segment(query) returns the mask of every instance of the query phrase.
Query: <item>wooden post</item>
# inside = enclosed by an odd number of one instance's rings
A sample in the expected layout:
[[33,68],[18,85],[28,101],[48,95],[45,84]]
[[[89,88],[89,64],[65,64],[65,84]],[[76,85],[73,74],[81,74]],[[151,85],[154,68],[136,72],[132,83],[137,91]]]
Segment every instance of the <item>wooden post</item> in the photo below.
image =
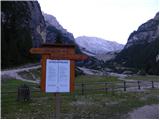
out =
[[140,90],[141,89],[140,86],[140,81],[138,81],[138,89]]
[[152,84],[152,88],[154,88],[154,82],[152,81],[151,80]]
[[60,97],[60,93],[55,93],[55,117],[56,119],[60,119],[60,104],[61,102]]
[[105,83],[105,89],[106,95],[108,91],[107,84],[107,83]]
[[126,81],[124,81],[124,91],[126,91]]
[[81,84],[82,92],[81,92],[83,96],[84,94],[84,83]]

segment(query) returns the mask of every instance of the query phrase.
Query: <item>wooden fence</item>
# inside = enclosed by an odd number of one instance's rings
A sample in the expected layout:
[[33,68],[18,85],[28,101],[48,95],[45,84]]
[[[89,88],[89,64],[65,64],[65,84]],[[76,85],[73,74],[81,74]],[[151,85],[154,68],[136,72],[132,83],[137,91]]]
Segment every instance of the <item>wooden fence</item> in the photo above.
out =
[[[149,88],[158,88],[158,86],[155,86],[155,83],[157,82],[151,81],[121,81],[117,83],[109,82],[102,82],[86,83],[82,83],[76,84],[76,88],[80,90],[81,91],[81,95],[85,95],[88,91],[95,92],[99,91],[100,92],[104,92],[108,93],[110,91],[122,91],[126,92],[129,91],[127,92],[132,91],[138,91],[143,90]],[[96,88],[96,84],[98,87],[98,85],[102,85],[104,86],[100,88]],[[92,87],[87,87],[89,86],[94,86]],[[132,90],[129,89],[133,88],[132,89]]]
[[[111,82],[101,82],[85,83],[81,83],[75,84],[75,93],[74,91],[75,95],[77,93],[81,95],[85,95],[87,93],[94,93],[92,92],[98,93],[103,92],[108,93],[110,91],[122,91],[126,92],[133,91],[138,91],[143,90],[149,88],[158,88],[158,82],[150,81],[144,81],[146,82],[142,81],[121,81],[117,83]],[[29,85],[30,91],[34,93],[35,92],[41,92],[40,89],[41,88],[37,85]],[[18,88],[18,86],[13,86],[11,87],[16,87],[17,89],[16,91],[2,91],[1,94],[4,95],[6,94],[7,95],[11,93],[17,93]],[[37,88],[36,90],[31,88],[34,86],[38,87]],[[157,83],[156,87],[155,84],[155,83]]]

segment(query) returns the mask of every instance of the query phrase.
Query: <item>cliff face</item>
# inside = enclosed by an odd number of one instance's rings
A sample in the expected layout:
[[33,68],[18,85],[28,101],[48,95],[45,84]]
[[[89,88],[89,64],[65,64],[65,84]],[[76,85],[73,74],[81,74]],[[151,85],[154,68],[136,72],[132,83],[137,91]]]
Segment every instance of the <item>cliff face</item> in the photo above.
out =
[[155,17],[152,19],[151,19],[145,23],[140,26],[137,31],[135,31],[129,36],[127,44],[125,45],[125,49],[129,48],[131,46],[141,44],[145,44],[150,43],[156,40],[159,36],[159,13],[157,13]]
[[55,43],[56,38],[59,37],[60,37],[60,38],[64,44],[75,44],[75,42],[73,34],[69,32],[60,25],[56,18],[56,17],[53,16],[45,13],[43,13],[43,15],[45,19],[46,24],[47,28],[46,26],[47,32],[46,30],[47,34],[46,32],[47,36],[46,37],[46,42],[49,43]]
[[1,41],[2,45],[2,68],[18,65],[31,61],[32,58],[29,53],[29,49],[32,47],[38,47],[44,40],[45,42],[45,22],[41,12],[40,7],[37,1],[1,1],[1,24],[2,28],[1,29],[2,33],[2,37]]
[[34,1],[34,2],[29,1],[31,2],[27,2],[29,10],[31,14],[29,15],[31,16],[30,23],[30,27],[32,31],[32,39],[33,47],[38,47],[42,44],[40,43],[44,43],[46,40],[46,24],[44,18],[42,14],[41,9],[38,3],[39,2]]
[[54,15],[48,15],[50,14],[43,13],[44,18],[46,23],[46,41],[44,42],[49,43],[55,43],[56,41],[56,39],[60,39],[63,44],[74,44],[76,47],[76,51],[77,53],[81,53],[81,52],[78,46],[75,42],[75,40],[73,34],[69,32],[60,25],[56,18],[57,17],[52,16]]
[[159,62],[158,55],[159,57],[159,13],[157,13],[156,16],[140,26],[137,31],[135,31],[129,36],[128,41],[123,50],[118,54],[116,58],[116,62],[117,62],[124,65],[125,66],[130,67],[134,67],[138,69],[141,69],[150,74],[158,74],[159,68],[158,66]]

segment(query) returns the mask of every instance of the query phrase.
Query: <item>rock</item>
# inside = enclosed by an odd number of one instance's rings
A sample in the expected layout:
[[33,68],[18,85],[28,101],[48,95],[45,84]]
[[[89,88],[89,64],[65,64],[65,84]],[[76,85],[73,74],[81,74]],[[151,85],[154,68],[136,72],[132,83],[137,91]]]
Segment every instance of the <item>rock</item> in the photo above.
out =
[[[81,36],[79,37],[78,37],[74,40],[76,40],[76,43],[80,48],[82,52],[88,55],[103,55],[107,53],[112,51],[113,53],[113,51],[122,50],[124,46],[124,45],[117,43],[117,42],[105,40],[101,38],[93,37]],[[100,47],[97,47],[98,46]]]
[[146,72],[143,70],[139,70],[137,73],[137,75],[146,75]]
[[134,73],[131,71],[124,71],[123,74],[130,75]]
[[47,26],[47,31],[46,42],[49,43],[55,43],[55,39],[59,36],[57,35],[60,35],[61,39],[63,42],[63,43],[68,44],[75,44],[73,34],[69,32],[60,25],[56,18],[57,17],[53,17],[55,16],[49,14],[43,13],[44,18]]
[[46,41],[46,24],[43,16],[41,10],[39,3],[36,1],[27,1],[27,4],[30,12],[30,16],[31,18],[29,22],[31,30],[32,30],[32,37],[33,47],[38,47],[43,43]]
[[69,32],[60,25],[56,18],[57,17],[52,16],[54,15],[48,15],[50,14],[43,13],[44,18],[46,23],[46,41],[44,42],[49,43],[55,43],[58,38],[62,41],[63,44],[74,44],[76,48],[76,53],[81,53],[81,52],[78,46],[75,42],[75,40],[73,34]]
[[42,12],[44,13],[42,13],[43,15],[47,26],[53,26],[58,30],[59,30],[63,33],[67,33],[67,30],[62,27],[64,26],[60,25],[55,16]]
[[155,17],[152,19],[143,24],[139,27],[137,31],[135,31],[132,33],[131,34],[128,39],[128,41],[124,48],[125,49],[126,49],[133,45],[142,44],[149,43],[157,39],[155,38],[158,38],[159,34],[159,21],[158,16],[159,18],[159,13],[157,13]]

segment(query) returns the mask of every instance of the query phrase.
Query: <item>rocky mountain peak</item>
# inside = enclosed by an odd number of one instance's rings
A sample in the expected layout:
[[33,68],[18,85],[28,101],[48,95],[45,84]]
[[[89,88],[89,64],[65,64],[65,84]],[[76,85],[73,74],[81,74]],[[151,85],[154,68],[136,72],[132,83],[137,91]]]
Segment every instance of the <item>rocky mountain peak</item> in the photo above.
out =
[[137,30],[138,31],[133,31],[130,36],[129,35],[128,41],[125,47],[125,49],[130,47],[130,46],[138,44],[142,44],[149,43],[155,40],[159,37],[159,14],[158,12],[154,18],[149,20],[140,26]]
[[92,56],[100,54],[104,54],[112,51],[122,50],[124,46],[123,45],[116,42],[112,41],[105,40],[101,38],[95,37],[80,36],[76,38],[76,42],[81,49],[82,51],[83,52],[87,54]]
[[61,26],[63,25],[60,25],[60,24],[57,20],[55,16],[42,12],[43,15],[46,22],[46,25],[49,26],[53,26],[58,30],[59,30],[64,33],[65,33],[68,31]]
[[157,12],[154,18],[154,20],[157,20],[158,22],[159,18],[159,12]]
[[158,75],[159,73],[159,58],[158,60],[159,52],[159,13],[157,13],[155,17],[152,19],[151,19],[139,26],[138,30],[131,33],[128,39],[128,41],[124,48],[116,57],[115,61],[120,64],[126,67],[133,67],[137,69],[142,70],[149,74],[154,74]]
[[46,43],[55,43],[55,41],[57,38],[59,36],[63,43],[66,44],[75,44],[74,42],[74,38],[73,34],[69,32],[65,29],[62,27],[62,26],[57,20],[55,16],[48,14],[47,14],[43,12],[43,14],[46,24],[47,28],[46,26],[46,32],[47,30],[46,35],[47,33],[46,39]]

